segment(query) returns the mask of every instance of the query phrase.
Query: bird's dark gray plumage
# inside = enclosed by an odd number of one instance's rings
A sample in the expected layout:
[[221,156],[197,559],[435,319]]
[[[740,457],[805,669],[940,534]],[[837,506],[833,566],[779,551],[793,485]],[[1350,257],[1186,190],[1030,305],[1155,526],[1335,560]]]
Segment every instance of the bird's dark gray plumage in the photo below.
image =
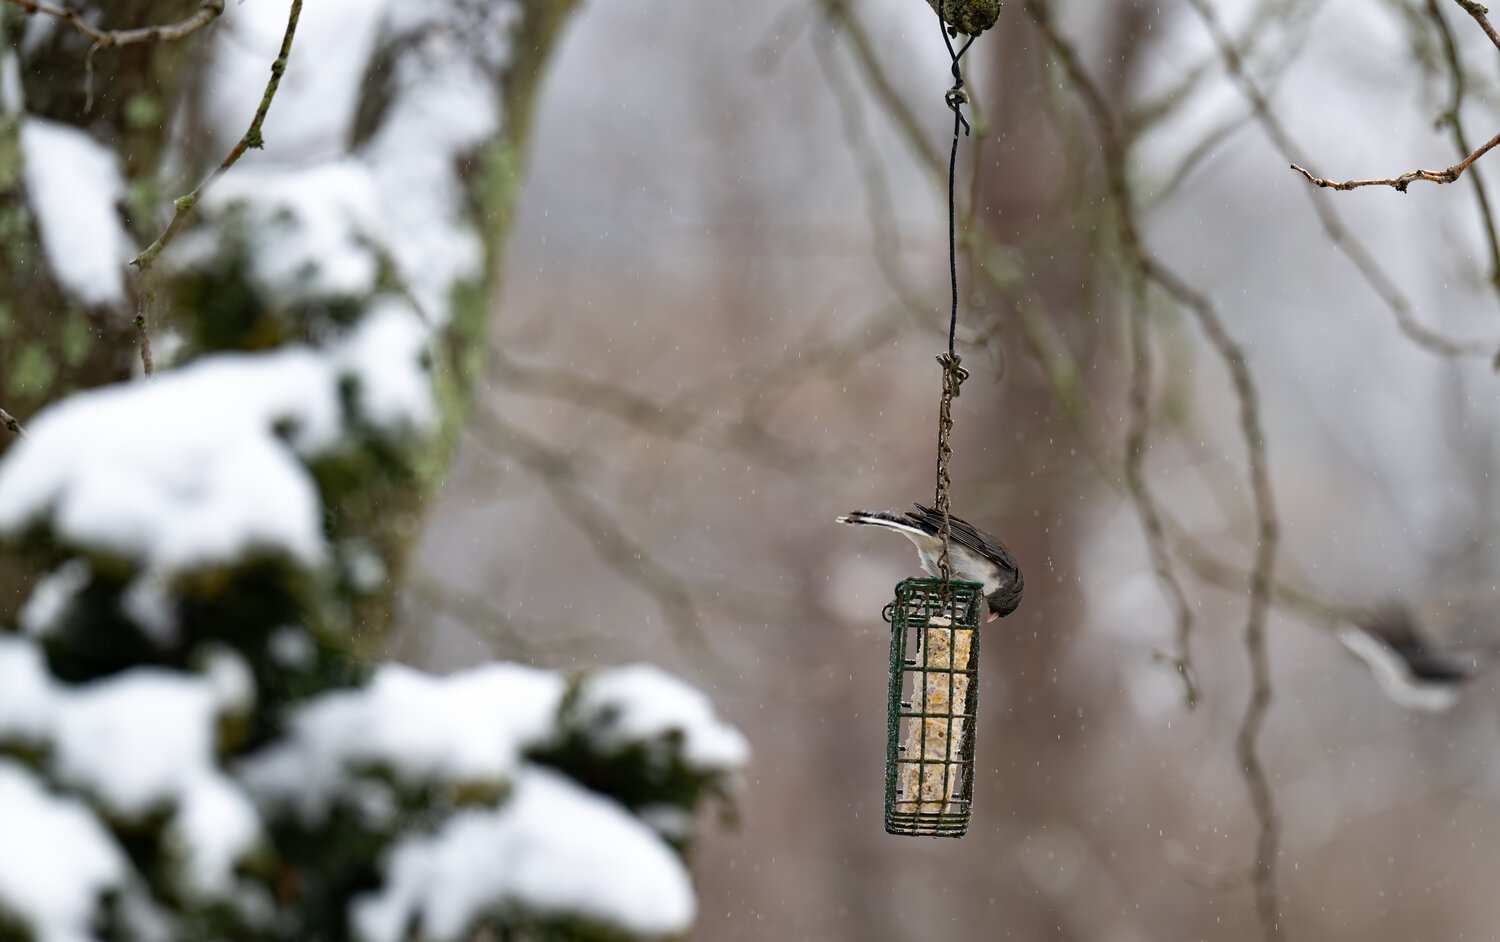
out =
[[[950,550],[951,574],[954,579],[981,583],[992,617],[1004,617],[1018,608],[1024,589],[1024,579],[1014,556],[1002,542],[950,513]],[[916,503],[917,513],[900,513],[885,511],[853,511],[836,519],[846,524],[879,526],[901,533],[917,547],[922,567],[930,576],[938,577],[940,572],[942,514]]]

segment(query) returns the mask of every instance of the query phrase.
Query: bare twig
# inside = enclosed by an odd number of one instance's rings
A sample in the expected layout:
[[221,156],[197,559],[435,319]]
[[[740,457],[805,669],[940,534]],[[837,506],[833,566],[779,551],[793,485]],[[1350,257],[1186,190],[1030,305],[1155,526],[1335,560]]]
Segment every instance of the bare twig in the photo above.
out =
[[11,433],[21,438],[26,438],[28,435],[17,419],[3,409],[0,409],[0,424]]
[[103,48],[136,44],[179,40],[195,32],[222,14],[225,5],[223,0],[205,0],[193,15],[174,24],[119,30],[100,30],[90,25],[74,10],[52,6],[33,0],[7,0],[29,13],[41,13],[59,18]]
[[[1387,275],[1368,250],[1344,225],[1331,201],[1314,189],[1309,189],[1308,196],[1329,240],[1346,256],[1395,316],[1399,328],[1410,338],[1429,352],[1448,357],[1493,357],[1500,348],[1500,341],[1457,340],[1441,335],[1417,321],[1411,303]],[[1239,85],[1267,136],[1289,163],[1299,165],[1309,163],[1274,113],[1265,95],[1251,76],[1208,0],[1187,0],[1204,23],[1224,59],[1226,68]]]
[[879,148],[873,146],[866,132],[858,98],[840,66],[829,38],[819,33],[813,43],[817,61],[838,105],[846,148],[856,165],[861,180],[866,212],[873,234],[873,249],[879,269],[887,284],[904,305],[915,314],[925,308],[901,263],[899,231],[895,222],[890,190],[879,155]]
[[1199,693],[1191,655],[1192,610],[1170,555],[1165,531],[1155,498],[1145,480],[1142,471],[1151,422],[1151,412],[1149,396],[1153,370],[1150,346],[1148,309],[1144,282],[1137,271],[1131,279],[1130,338],[1133,356],[1130,395],[1130,425],[1125,448],[1124,472],[1126,485],[1141,522],[1153,567],[1173,609],[1176,623],[1176,652],[1163,658],[1174,667],[1183,683],[1185,705],[1192,710],[1198,703]]
[[1320,187],[1341,190],[1349,190],[1369,186],[1389,186],[1404,193],[1411,182],[1424,181],[1442,184],[1455,182],[1472,164],[1500,142],[1499,133],[1459,163],[1440,171],[1413,170],[1393,178],[1372,179],[1337,182],[1315,176],[1309,171],[1296,163],[1291,163],[1290,168],[1304,175],[1310,182]]
[[1269,942],[1284,939],[1276,883],[1276,862],[1281,828],[1270,783],[1258,751],[1258,738],[1273,697],[1265,632],[1274,574],[1279,525],[1275,509],[1258,395],[1244,352],[1230,336],[1212,302],[1150,254],[1140,234],[1125,171],[1125,155],[1115,120],[1101,91],[1084,70],[1073,47],[1058,34],[1040,0],[1027,0],[1025,8],[1071,79],[1092,118],[1104,156],[1107,178],[1119,214],[1121,234],[1128,257],[1146,277],[1194,314],[1209,343],[1226,366],[1239,403],[1241,434],[1245,443],[1256,516],[1256,548],[1251,572],[1244,640],[1251,677],[1251,695],[1236,736],[1235,754],[1258,825],[1256,858],[1252,873],[1256,910],[1263,938]]
[[94,41],[85,58],[85,113],[91,110],[93,95],[93,60],[95,53],[102,49],[137,44],[176,41],[191,35],[215,20],[224,12],[225,0],[204,0],[194,14],[176,23],[162,26],[152,26],[119,30],[100,30],[89,24],[77,11],[30,0],[7,0],[29,13],[39,13],[55,17],[70,25],[81,34]]
[[[872,84],[872,90],[885,107],[886,113],[895,123],[902,136],[910,140],[925,141],[926,134],[914,113],[901,97],[889,80],[879,62],[879,57],[868,34],[849,9],[849,0],[820,0],[821,5],[830,22],[839,29],[850,44],[862,72]],[[935,174],[942,174],[946,169],[940,156],[924,143],[920,148],[914,148],[914,152],[929,171]]]
[[[1461,114],[1468,87],[1466,73],[1459,58],[1456,42],[1436,0],[1426,0],[1428,14],[1440,36],[1445,61],[1452,76],[1452,92],[1448,109],[1442,119],[1451,130],[1458,154],[1470,154],[1471,148]],[[1490,266],[1489,279],[1493,287],[1500,289],[1500,243],[1487,189],[1480,171],[1477,167],[1469,176],[1479,208],[1490,251]]]
[[155,241],[132,260],[131,264],[144,271],[176,235],[204,192],[236,163],[247,149],[260,149],[263,145],[261,128],[285,70],[302,7],[302,0],[293,0],[283,38],[278,55],[271,65],[271,75],[265,88],[261,102],[246,132],[220,165],[189,194],[177,198],[174,202],[174,214],[166,229]]
[[149,375],[153,373],[147,315],[149,311],[149,292],[146,282],[152,264],[179,231],[205,191],[231,168],[249,148],[260,149],[263,145],[261,128],[285,71],[302,6],[302,0],[293,0],[279,53],[271,66],[271,73],[258,108],[246,132],[220,165],[189,194],[179,197],[174,202],[174,213],[166,228],[158,238],[130,262],[138,269],[137,314],[134,321],[141,339],[141,354],[144,371]]
[[1500,35],[1487,17],[1488,9],[1474,0],[1456,0],[1459,6],[1471,15],[1496,47],[1500,50]]

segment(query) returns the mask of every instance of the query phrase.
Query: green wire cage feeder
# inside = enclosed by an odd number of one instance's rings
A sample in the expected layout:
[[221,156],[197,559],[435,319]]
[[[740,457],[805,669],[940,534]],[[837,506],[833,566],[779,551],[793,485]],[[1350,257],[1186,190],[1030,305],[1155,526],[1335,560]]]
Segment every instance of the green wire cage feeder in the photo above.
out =
[[885,824],[888,834],[957,837],[965,835],[971,818],[974,772],[975,725],[978,688],[979,620],[984,601],[980,583],[934,579],[908,579],[898,584],[889,619],[892,631],[890,669],[885,806]]

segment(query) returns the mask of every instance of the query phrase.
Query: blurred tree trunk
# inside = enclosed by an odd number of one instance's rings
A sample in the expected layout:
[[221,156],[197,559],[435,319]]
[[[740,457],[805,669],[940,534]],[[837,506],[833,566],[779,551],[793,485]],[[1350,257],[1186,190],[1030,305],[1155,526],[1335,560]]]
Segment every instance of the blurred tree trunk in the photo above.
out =
[[[76,127],[117,154],[127,193],[121,216],[137,249],[151,243],[164,225],[180,182],[167,179],[163,169],[179,113],[188,129],[204,126],[192,110],[214,105],[201,100],[182,106],[203,70],[219,21],[178,42],[142,43],[94,52],[91,105],[86,109],[85,65],[92,41],[67,24],[0,0],[0,53],[15,53],[23,79],[24,113],[0,113],[0,405],[25,424],[43,407],[76,390],[126,379],[139,363],[134,302],[87,307],[65,291],[48,265],[25,186],[20,129],[25,120],[39,118]],[[374,482],[330,512],[350,517],[334,534],[353,532],[379,549],[391,575],[383,591],[359,604],[353,620],[377,644],[424,506],[443,478],[476,381],[482,372],[488,320],[503,279],[505,255],[541,80],[577,0],[519,0],[504,43],[504,62],[491,69],[500,113],[495,132],[467,155],[459,172],[467,200],[465,218],[482,240],[483,270],[477,279],[452,284],[452,315],[432,340],[443,432],[423,446],[429,453],[403,458],[423,470],[418,479],[396,487]],[[222,292],[186,291],[170,271],[154,286],[153,327],[167,323],[187,338],[220,337],[189,348],[189,355],[220,349],[251,349],[311,339],[304,330],[282,324],[268,332],[261,321],[225,338],[215,323],[229,303]],[[200,8],[199,0],[129,0],[78,10],[99,29],[125,29],[179,22]],[[354,145],[378,127],[392,92],[394,66],[412,45],[409,36],[395,36],[373,56],[360,97]],[[33,574],[18,559],[0,559],[0,621],[13,620]],[[211,169],[223,154],[187,155]],[[0,432],[0,454],[13,445],[12,436]],[[294,43],[290,62],[310,52]],[[453,4],[455,21],[471,12]],[[483,40],[455,30],[461,42]],[[188,149],[202,149],[202,140],[188,140]]]
[[[968,317],[1002,317],[1012,365],[1003,397],[981,398],[987,385],[976,379],[967,386],[956,421],[980,426],[974,441],[986,443],[980,470],[959,461],[961,493],[983,480],[979,504],[1006,508],[1005,516],[978,512],[1017,551],[1027,577],[1025,600],[1019,610],[985,635],[983,688],[975,804],[982,818],[1005,816],[999,844],[1014,849],[1005,861],[986,861],[989,875],[1002,874],[968,896],[979,920],[1005,912],[1008,929],[1020,939],[1077,939],[1076,910],[1016,867],[1022,840],[1046,836],[1060,824],[1087,833],[1087,822],[1072,820],[1074,776],[1081,767],[1080,746],[1093,737],[1084,725],[1104,696],[1089,701],[1086,685],[1059,680],[1071,639],[1061,629],[1083,623],[1078,578],[1057,564],[1077,558],[1079,488],[1095,486],[1095,471],[1033,357],[1022,354],[1023,341],[1009,310],[1014,303],[974,273],[978,300]],[[1081,391],[1097,402],[1113,401],[1121,391],[1111,336],[1100,334],[1111,320],[1098,309],[1118,302],[1094,293],[1109,252],[1098,244],[1106,225],[1086,224],[1107,211],[1092,141],[1079,115],[1048,100],[1056,79],[1049,72],[1044,42],[1018,6],[981,38],[986,77],[978,100],[988,127],[977,172],[979,190],[974,224],[1014,251],[1036,294],[1031,298],[1077,363]],[[1100,14],[1108,61],[1097,65],[1103,86],[1122,94],[1135,63],[1146,51],[1147,24],[1156,14],[1133,2]]]

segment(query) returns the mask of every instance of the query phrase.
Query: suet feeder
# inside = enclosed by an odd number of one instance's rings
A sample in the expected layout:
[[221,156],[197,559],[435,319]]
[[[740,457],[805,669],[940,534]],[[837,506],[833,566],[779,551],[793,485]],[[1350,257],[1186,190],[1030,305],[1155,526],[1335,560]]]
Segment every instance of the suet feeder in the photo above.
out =
[[979,621],[984,602],[980,583],[935,579],[908,579],[898,584],[890,611],[891,639],[885,808],[885,829],[892,834],[959,838],[965,834],[971,818],[978,681]]

